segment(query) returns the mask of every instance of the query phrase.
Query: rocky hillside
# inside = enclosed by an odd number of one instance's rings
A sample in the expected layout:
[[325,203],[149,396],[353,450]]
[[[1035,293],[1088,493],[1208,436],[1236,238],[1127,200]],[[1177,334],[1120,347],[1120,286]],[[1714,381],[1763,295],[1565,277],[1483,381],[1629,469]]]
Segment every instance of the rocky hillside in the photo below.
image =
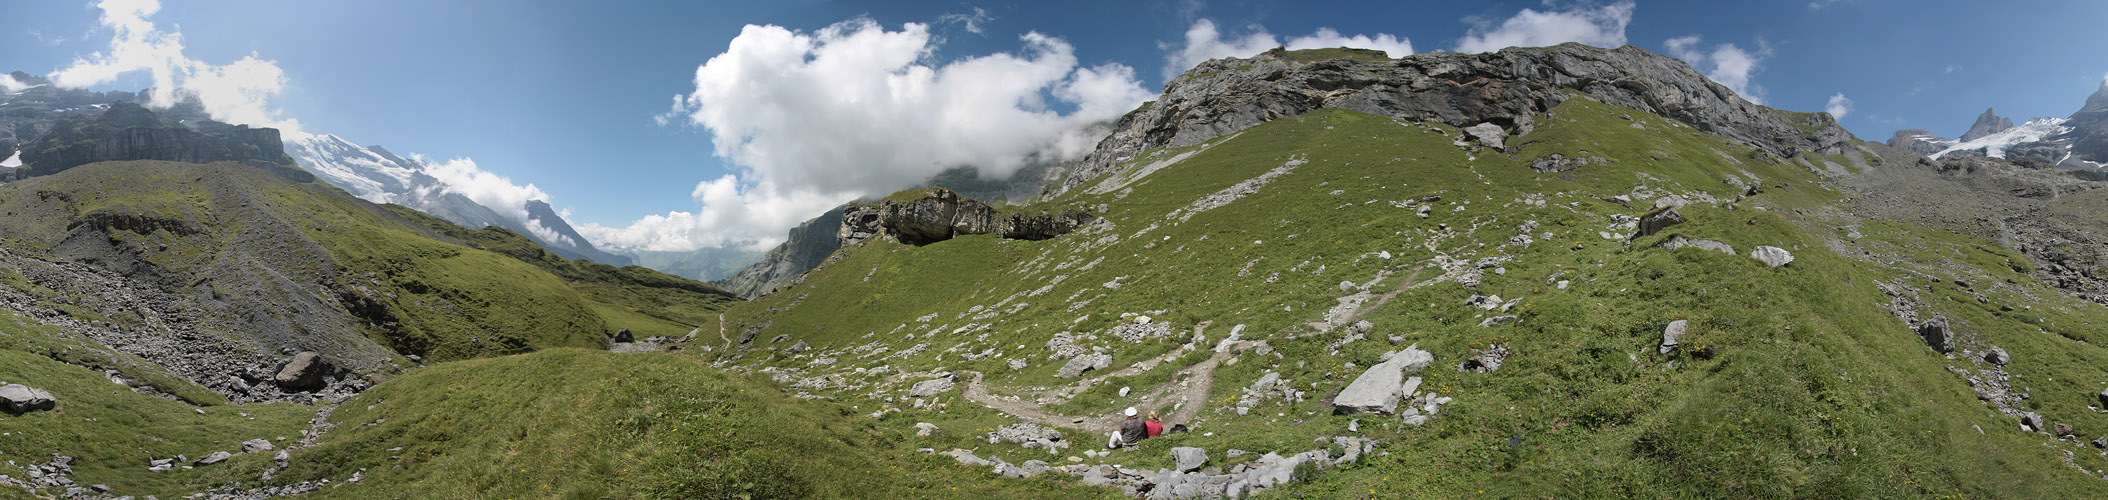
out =
[[[2101,183],[2043,166],[1993,158],[1935,159],[1852,138],[1821,115],[1772,110],[1743,102],[1674,61],[1641,50],[1567,46],[1479,55],[1427,54],[1392,61],[1353,51],[1301,51],[1210,62],[1179,78],[1164,99],[1129,114],[1102,147],[1027,210],[1086,210],[1094,217],[1074,232],[1045,240],[853,230],[886,220],[884,208],[845,214],[845,233],[873,235],[843,249],[799,281],[728,311],[724,339],[705,359],[775,378],[792,396],[853,403],[870,423],[918,435],[907,444],[996,475],[1102,486],[1144,498],[1283,497],[1658,497],[2083,496],[2102,487],[2103,402],[2108,355],[2088,325],[2108,318],[2091,290],[2100,245],[2064,233],[2103,231],[2058,213],[2083,214]],[[1131,405],[1194,430],[1105,453],[1099,443]]]
[[763,255],[759,262],[748,266],[720,282],[726,289],[747,298],[763,295],[778,289],[817,266],[841,246],[837,236],[843,224],[843,213],[848,205],[831,210],[790,230],[785,241]]
[[1482,54],[1428,53],[1393,61],[1379,51],[1332,49],[1316,52],[1272,52],[1248,59],[1221,59],[1204,63],[1170,82],[1161,98],[1122,118],[1096,150],[1044,193],[1050,198],[1105,175],[1148,149],[1189,147],[1275,119],[1327,108],[1345,109],[1407,121],[1440,123],[1494,137],[1532,132],[1539,125],[1537,116],[1576,96],[1668,117],[1705,132],[1735,139],[1774,157],[1787,158],[1802,152],[1840,155],[1851,137],[1829,117],[1811,113],[1783,113],[1747,102],[1678,61],[1633,47],[1608,50],[1571,43],[1547,48],[1517,48]]

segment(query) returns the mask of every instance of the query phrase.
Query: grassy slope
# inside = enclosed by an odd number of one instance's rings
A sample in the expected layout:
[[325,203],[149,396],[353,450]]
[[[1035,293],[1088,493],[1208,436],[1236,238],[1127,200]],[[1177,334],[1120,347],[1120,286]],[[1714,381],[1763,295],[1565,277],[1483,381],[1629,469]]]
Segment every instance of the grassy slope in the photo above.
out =
[[[15,465],[0,465],[0,475],[28,478],[20,466],[46,463],[54,451],[74,457],[72,479],[81,485],[106,484],[118,495],[175,497],[242,477],[254,477],[269,459],[268,455],[244,456],[230,465],[156,473],[146,471],[148,460],[184,454],[194,459],[216,451],[240,451],[240,441],[255,438],[297,438],[315,412],[310,407],[288,404],[217,406],[200,411],[187,404],[134,392],[111,382],[103,373],[80,365],[114,366],[128,378],[143,379],[161,391],[184,395],[213,393],[137,360],[106,365],[111,359],[129,359],[87,339],[0,311],[0,382],[24,384],[51,392],[60,402],[54,410],[0,418],[0,456]],[[0,488],[0,497],[22,494],[22,490]]]
[[502,254],[536,266],[560,278],[592,302],[591,306],[607,323],[607,329],[629,328],[639,337],[658,336],[679,337],[702,325],[715,325],[717,313],[740,298],[710,284],[667,274],[639,266],[615,267],[583,260],[567,260],[543,249],[529,240],[508,230],[495,226],[471,230],[405,207],[388,205],[391,212],[469,246]]
[[[163,162],[112,162],[79,167],[56,175],[25,180],[0,187],[0,199],[9,200],[10,213],[25,211],[8,244],[35,254],[49,251],[68,235],[62,230],[88,214],[115,214],[182,222],[199,233],[182,235],[163,229],[112,232],[111,240],[156,266],[182,273],[205,269],[238,245],[263,254],[272,271],[294,280],[359,290],[359,295],[384,303],[398,329],[364,323],[362,333],[399,352],[418,354],[437,360],[516,352],[547,346],[601,346],[605,323],[583,295],[551,273],[503,255],[444,242],[394,214],[319,183],[294,183],[251,167],[229,164],[204,165]],[[292,228],[316,245],[337,264],[335,278],[324,277],[314,262],[280,257],[270,252],[298,251],[305,242],[282,241],[261,245],[243,239],[263,226]]]
[[[1211,342],[1237,323],[1277,346],[1281,359],[1250,358],[1216,372],[1214,400],[1234,395],[1265,371],[1278,371],[1322,397],[1335,392],[1388,347],[1381,339],[1350,344],[1335,358],[1324,350],[1339,334],[1303,336],[1305,323],[1333,304],[1341,281],[1361,283],[1389,269],[1378,290],[1395,288],[1434,254],[1420,244],[1446,224],[1455,231],[1436,248],[1461,259],[1491,255],[1528,219],[1555,238],[1498,252],[1516,257],[1502,276],[1488,272],[1479,292],[1524,299],[1518,325],[1476,328],[1485,313],[1460,305],[1471,292],[1450,283],[1407,291],[1367,315],[1382,336],[1399,335],[1437,354],[1425,388],[1459,398],[1432,425],[1413,429],[1364,419],[1365,434],[1390,439],[1389,454],[1299,488],[1328,496],[1377,495],[1614,497],[1753,496],[2064,496],[2101,487],[2060,462],[2058,449],[1982,404],[1946,366],[1977,367],[1933,353],[1885,310],[1875,279],[1929,288],[1922,311],[1943,313],[2019,359],[2010,368],[2036,396],[2024,404],[2084,429],[2108,425],[2084,407],[2108,364],[2080,325],[2105,318],[2100,307],[2067,298],[2012,269],[2025,258],[1984,241],[1913,226],[1873,222],[1859,245],[1902,257],[1901,261],[1855,259],[1829,250],[1845,220],[1824,219],[1822,205],[1840,198],[1802,166],[1753,162],[1752,150],[1644,113],[1574,99],[1530,136],[1510,138],[1518,154],[1467,153],[1449,144],[1455,130],[1332,110],[1271,122],[1133,184],[1130,194],[1068,195],[1053,205],[1110,203],[1120,239],[1108,248],[1089,245],[1095,234],[1031,243],[970,236],[917,248],[876,241],[813,273],[803,285],[733,308],[733,331],[767,324],[759,339],[785,332],[820,348],[797,359],[751,354],[747,362],[799,370],[809,358],[874,341],[898,349],[928,341],[929,352],[906,358],[843,359],[834,369],[887,365],[897,369],[972,369],[987,372],[998,393],[1049,384],[1060,361],[1047,361],[1039,346],[1056,331],[1100,331],[1124,313],[1151,312],[1182,329],[1207,320]],[[1598,199],[1646,188],[1729,198],[1742,190],[1722,180],[1746,172],[1771,188],[1734,211],[1694,205],[1672,233],[1726,241],[1745,253],[1758,244],[1788,248],[1798,259],[1788,268],[1767,268],[1747,257],[1650,247],[1659,235],[1630,246],[1596,237],[1612,213],[1645,213]],[[1316,399],[1244,415],[1204,408],[1199,427],[1217,434],[1151,441],[1125,462],[1151,466],[1172,445],[1301,452],[1313,437],[1340,434],[1347,423]],[[1241,200],[1175,225],[1164,214],[1302,154],[1310,162]],[[1990,293],[2006,304],[2035,304],[2033,312],[2003,315],[1942,283],[1957,276],[2018,283]],[[890,422],[932,421],[949,428],[976,428],[1003,419],[958,402],[944,412],[910,410]],[[1711,347],[1710,357],[1654,353],[1663,323],[1692,319],[1695,344]],[[1447,368],[1488,343],[1507,343],[1519,353],[1494,374],[1463,374]],[[1528,159],[1552,152],[1602,156],[1614,162],[1548,175],[1525,168]],[[1170,350],[1178,338],[1135,344],[1100,339],[1121,366]],[[1441,195],[1429,220],[1385,202]],[[1131,404],[1100,393],[1066,407],[1104,411]],[[942,352],[955,346],[968,353],[994,347],[1007,356],[972,362]],[[972,434],[923,439],[925,446],[973,445]],[[1006,314],[976,322],[968,309],[999,304]],[[2098,455],[2077,449],[2081,465],[2102,468]],[[995,323],[987,331],[950,332],[974,323]],[[1031,360],[1022,371],[1003,366],[1013,356]],[[1545,207],[1521,203],[1531,193],[1545,194]],[[1551,286],[1552,276],[1575,282],[1564,292]]]
[[322,446],[299,455],[282,480],[341,478],[365,469],[365,482],[315,493],[316,498],[1043,498],[1085,498],[1104,494],[1093,490],[1067,491],[1049,482],[999,482],[949,463],[949,458],[905,452],[903,432],[847,417],[856,411],[843,405],[786,399],[765,383],[723,373],[686,357],[657,354],[622,355],[559,348],[525,355],[442,364],[415,371],[349,401],[333,416],[341,425]]

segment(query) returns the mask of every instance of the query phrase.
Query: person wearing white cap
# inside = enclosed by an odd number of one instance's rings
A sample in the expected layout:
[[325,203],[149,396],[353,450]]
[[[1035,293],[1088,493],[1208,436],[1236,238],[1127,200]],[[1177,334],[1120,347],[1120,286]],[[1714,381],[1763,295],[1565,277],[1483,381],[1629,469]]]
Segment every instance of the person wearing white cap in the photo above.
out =
[[1138,441],[1147,437],[1147,430],[1146,423],[1139,418],[1139,410],[1134,407],[1129,407],[1124,410],[1125,419],[1118,430],[1109,437],[1109,448],[1133,447]]

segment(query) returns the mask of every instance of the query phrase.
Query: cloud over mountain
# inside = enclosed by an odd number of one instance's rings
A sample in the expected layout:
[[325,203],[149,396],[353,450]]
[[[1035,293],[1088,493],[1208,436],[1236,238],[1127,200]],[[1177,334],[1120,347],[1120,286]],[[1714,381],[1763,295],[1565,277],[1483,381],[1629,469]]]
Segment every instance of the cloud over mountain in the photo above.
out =
[[1753,76],[1760,68],[1761,63],[1769,56],[1770,51],[1760,40],[1759,49],[1755,52],[1745,50],[1732,43],[1715,44],[1709,51],[1702,46],[1702,39],[1698,34],[1667,39],[1663,44],[1670,56],[1684,60],[1713,80],[1728,87],[1739,95],[1753,103],[1763,104],[1764,89],[1753,82]]
[[1226,38],[1212,20],[1203,18],[1195,21],[1185,33],[1183,44],[1167,44],[1161,47],[1168,52],[1164,75],[1167,79],[1208,60],[1227,57],[1249,57],[1277,47],[1285,47],[1292,50],[1343,47],[1381,50],[1391,57],[1400,57],[1413,54],[1413,50],[1409,39],[1389,34],[1344,36],[1334,28],[1322,27],[1309,35],[1288,38],[1285,43],[1258,24],[1249,26],[1245,35]]
[[1067,41],[1035,32],[1022,35],[1020,50],[939,62],[931,57],[941,43],[926,24],[908,23],[893,31],[860,17],[809,33],[776,26],[747,25],[725,50],[697,68],[692,91],[674,96],[670,111],[658,117],[660,123],[697,126],[710,135],[714,153],[735,167],[736,174],[700,183],[692,193],[699,210],[648,216],[623,229],[588,224],[580,230],[598,244],[615,248],[677,250],[734,243],[773,244],[784,230],[839,203],[909,187],[951,167],[973,166],[986,176],[1006,177],[1029,162],[1073,159],[1089,151],[1099,137],[1088,126],[1115,118],[1152,97],[1126,65],[1083,66]]
[[99,26],[112,34],[107,49],[76,58],[70,65],[49,75],[55,84],[68,87],[82,87],[112,82],[128,73],[146,72],[154,85],[149,104],[156,107],[168,107],[185,95],[196,97],[214,119],[232,123],[279,128],[288,138],[303,137],[299,121],[283,117],[268,101],[284,90],[287,76],[273,61],[261,59],[254,53],[228,64],[216,65],[193,59],[186,55],[182,34],[174,30],[164,31],[149,19],[161,9],[158,0],[102,0],[95,6],[102,11]]
[[1562,11],[1539,11],[1527,8],[1498,24],[1484,21],[1477,22],[1457,44],[1455,51],[1462,53],[1492,52],[1506,47],[1523,46],[1547,46],[1570,42],[1612,48],[1626,44],[1625,30],[1632,20],[1635,4],[1629,0],[1592,8],[1583,7]]

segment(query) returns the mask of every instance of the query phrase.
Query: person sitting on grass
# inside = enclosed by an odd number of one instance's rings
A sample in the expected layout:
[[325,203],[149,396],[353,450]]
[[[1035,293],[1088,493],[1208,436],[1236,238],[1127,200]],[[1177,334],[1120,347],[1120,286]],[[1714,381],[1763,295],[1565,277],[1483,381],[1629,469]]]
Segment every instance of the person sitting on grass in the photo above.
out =
[[1146,436],[1152,438],[1162,436],[1165,431],[1165,427],[1157,411],[1152,410],[1148,413],[1148,417],[1145,422]]
[[1138,416],[1138,408],[1128,407],[1124,412],[1125,418],[1118,430],[1113,433],[1109,440],[1109,448],[1118,448],[1133,447],[1141,440],[1149,437],[1147,425]]

